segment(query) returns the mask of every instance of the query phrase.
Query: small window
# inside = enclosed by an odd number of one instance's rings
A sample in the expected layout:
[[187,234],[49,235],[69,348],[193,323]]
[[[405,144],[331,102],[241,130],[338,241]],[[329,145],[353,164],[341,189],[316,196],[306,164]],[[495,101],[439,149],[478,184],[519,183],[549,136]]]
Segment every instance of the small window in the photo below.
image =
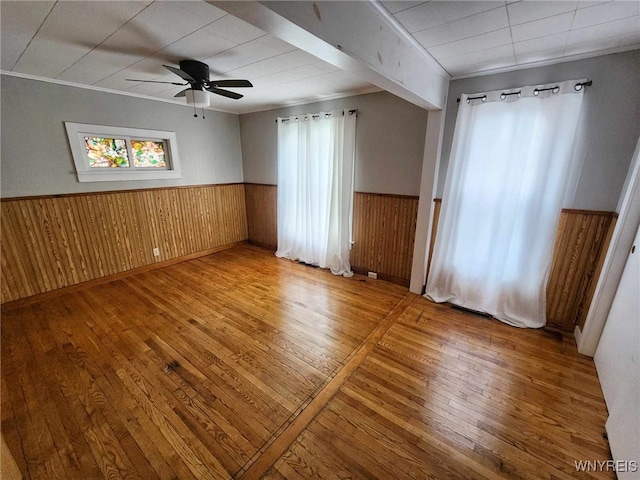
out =
[[180,174],[176,143],[176,135],[172,132],[71,123],[65,123],[79,182],[134,180],[169,179],[180,178]]

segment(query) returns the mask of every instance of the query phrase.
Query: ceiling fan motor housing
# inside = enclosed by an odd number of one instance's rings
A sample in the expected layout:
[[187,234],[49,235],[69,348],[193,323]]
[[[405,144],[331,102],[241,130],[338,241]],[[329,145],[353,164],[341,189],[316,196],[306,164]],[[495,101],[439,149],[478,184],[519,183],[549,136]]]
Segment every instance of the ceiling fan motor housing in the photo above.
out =
[[183,60],[179,62],[180,70],[181,70],[187,73],[194,79],[199,83],[204,81],[209,82],[209,66],[206,64],[198,61],[192,60]]

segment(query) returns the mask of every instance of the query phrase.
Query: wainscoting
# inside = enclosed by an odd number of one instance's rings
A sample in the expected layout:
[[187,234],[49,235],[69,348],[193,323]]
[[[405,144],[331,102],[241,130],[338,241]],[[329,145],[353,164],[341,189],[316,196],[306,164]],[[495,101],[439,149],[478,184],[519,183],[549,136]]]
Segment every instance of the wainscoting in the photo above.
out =
[[350,260],[354,271],[365,274],[369,271],[376,272],[379,278],[408,286],[410,281],[412,260],[416,226],[418,203],[418,197],[403,196],[356,192],[354,200],[354,213],[353,238],[355,242],[352,249]]
[[[248,237],[244,184],[229,184],[151,189],[130,191],[6,199],[2,200],[1,299],[3,303],[111,275],[244,240]],[[159,249],[160,256],[152,255],[155,247]]]
[[245,190],[248,230],[248,238],[251,243],[271,249],[275,251],[277,247],[277,186],[263,184],[245,183]]
[[[378,278],[405,286],[409,285],[417,216],[418,197],[356,192],[354,196],[354,213],[353,236],[355,243],[351,252],[350,259],[353,270],[358,273],[377,272]],[[247,214],[249,242],[275,250],[277,243],[277,185],[245,184],[247,204]]]
[[547,293],[547,325],[564,330],[573,332],[576,324],[583,326],[616,222],[617,214],[613,212],[575,210],[563,210],[559,220]]
[[[547,326],[572,333],[576,325],[583,326],[615,225],[617,214],[612,212],[563,209],[558,224],[551,269],[547,287]],[[440,210],[441,199],[434,199],[435,204],[431,244],[431,251],[433,251]]]

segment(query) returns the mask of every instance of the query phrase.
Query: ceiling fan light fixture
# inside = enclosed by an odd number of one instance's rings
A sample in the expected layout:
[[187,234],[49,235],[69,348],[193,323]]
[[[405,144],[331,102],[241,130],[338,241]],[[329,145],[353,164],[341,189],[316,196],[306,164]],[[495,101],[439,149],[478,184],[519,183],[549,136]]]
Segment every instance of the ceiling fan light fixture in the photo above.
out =
[[210,99],[209,92],[200,90],[189,89],[185,94],[187,104],[200,108],[209,107],[210,105]]

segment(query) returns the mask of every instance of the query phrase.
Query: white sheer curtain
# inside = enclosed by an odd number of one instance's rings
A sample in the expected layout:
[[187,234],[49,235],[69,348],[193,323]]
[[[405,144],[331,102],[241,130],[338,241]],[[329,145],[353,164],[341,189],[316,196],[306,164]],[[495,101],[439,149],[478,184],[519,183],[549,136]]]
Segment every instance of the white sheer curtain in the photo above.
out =
[[277,256],[297,260],[331,270],[336,275],[353,276],[349,261],[354,174],[356,117],[355,110],[335,110],[278,119],[278,196],[277,203],[278,243]]
[[540,86],[461,97],[443,196],[441,213],[426,292],[426,297],[438,302],[448,302],[486,313],[514,326],[536,328],[546,325],[545,296],[547,276],[551,261],[556,226],[564,200],[573,197],[580,166],[572,157],[584,88],[577,92],[574,87],[580,80],[551,85],[547,91]]

